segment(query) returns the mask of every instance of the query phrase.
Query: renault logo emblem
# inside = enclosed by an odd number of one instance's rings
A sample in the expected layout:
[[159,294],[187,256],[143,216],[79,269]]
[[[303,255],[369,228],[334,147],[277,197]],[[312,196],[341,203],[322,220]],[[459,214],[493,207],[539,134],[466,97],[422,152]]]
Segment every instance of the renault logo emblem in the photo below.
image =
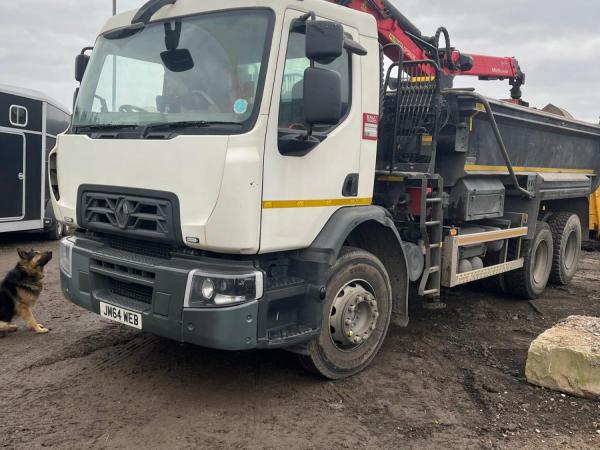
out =
[[115,209],[115,216],[117,223],[120,228],[124,230],[128,227],[131,212],[131,207],[128,201],[124,198],[120,198]]

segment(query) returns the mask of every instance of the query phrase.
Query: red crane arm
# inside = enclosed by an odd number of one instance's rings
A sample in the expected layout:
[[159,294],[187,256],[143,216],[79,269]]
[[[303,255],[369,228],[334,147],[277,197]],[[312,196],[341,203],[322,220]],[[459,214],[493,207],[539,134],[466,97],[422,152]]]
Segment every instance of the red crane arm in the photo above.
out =
[[[423,60],[432,59],[432,52],[439,51],[442,72],[446,75],[459,75],[476,76],[484,80],[508,79],[513,87],[511,93],[514,100],[520,101],[521,95],[520,87],[525,81],[525,74],[521,71],[518,61],[513,57],[501,57],[471,54],[464,54],[454,49],[450,49],[453,61],[449,62],[445,46],[435,51],[433,46],[437,47],[436,39],[423,36],[419,30],[387,0],[329,0],[338,4],[373,15],[377,22],[379,40],[382,45],[393,44],[399,45],[403,51],[405,60]],[[398,56],[390,47],[385,53],[393,59]]]

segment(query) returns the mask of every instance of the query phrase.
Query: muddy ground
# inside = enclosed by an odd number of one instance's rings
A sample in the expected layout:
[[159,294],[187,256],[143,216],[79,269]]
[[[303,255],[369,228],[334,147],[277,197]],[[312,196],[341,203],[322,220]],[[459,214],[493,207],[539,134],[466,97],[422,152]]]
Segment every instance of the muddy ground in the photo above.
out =
[[[600,252],[584,252],[580,273],[571,287],[550,289],[543,298],[531,304],[498,295],[466,289],[452,291],[444,296],[449,308],[443,311],[416,311],[408,329],[392,328],[381,352],[370,369],[352,379],[326,383],[302,371],[293,355],[283,352],[229,353],[185,346],[107,322],[63,300],[58,283],[58,261],[51,262],[46,288],[36,312],[40,322],[53,330],[47,336],[36,335],[24,329],[0,340],[0,448],[270,448],[274,449],[351,448],[600,448],[600,402],[573,398],[528,385],[523,375],[528,346],[534,337],[568,314],[600,315]],[[56,243],[43,242],[26,235],[0,237],[0,277],[14,264],[17,245],[57,250]]]

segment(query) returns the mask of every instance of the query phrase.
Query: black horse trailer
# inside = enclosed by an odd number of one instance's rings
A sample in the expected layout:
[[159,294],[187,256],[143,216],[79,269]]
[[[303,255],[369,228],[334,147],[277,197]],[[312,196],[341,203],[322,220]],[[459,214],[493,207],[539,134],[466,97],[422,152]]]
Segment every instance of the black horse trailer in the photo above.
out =
[[55,220],[49,193],[49,185],[46,174],[48,155],[55,145],[57,135],[63,132],[69,126],[70,116],[67,109],[40,92],[10,86],[0,85],[0,233],[18,231],[30,231],[34,230],[46,232],[51,237],[57,239],[63,234],[62,225]]

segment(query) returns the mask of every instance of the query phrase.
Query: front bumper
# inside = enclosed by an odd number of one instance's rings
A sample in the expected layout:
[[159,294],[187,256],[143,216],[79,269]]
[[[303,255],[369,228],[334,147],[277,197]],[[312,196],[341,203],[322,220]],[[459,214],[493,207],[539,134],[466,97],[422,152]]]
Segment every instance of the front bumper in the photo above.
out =
[[[187,259],[183,258],[165,259],[137,254],[113,248],[102,242],[76,236],[72,250],[70,276],[61,269],[61,285],[64,296],[72,302],[96,314],[100,314],[100,301],[142,314],[143,331],[178,341],[223,350],[243,350],[294,346],[311,339],[318,334],[315,316],[318,308],[315,302],[306,301],[310,290],[302,280],[296,280],[292,283],[276,283],[275,288],[265,290],[263,298],[232,307],[212,308],[188,308],[184,306],[186,286],[190,272],[199,269],[214,273],[226,273],[233,268],[247,268],[254,263],[212,258]],[[298,317],[311,317],[309,323],[305,320],[298,321]]]

